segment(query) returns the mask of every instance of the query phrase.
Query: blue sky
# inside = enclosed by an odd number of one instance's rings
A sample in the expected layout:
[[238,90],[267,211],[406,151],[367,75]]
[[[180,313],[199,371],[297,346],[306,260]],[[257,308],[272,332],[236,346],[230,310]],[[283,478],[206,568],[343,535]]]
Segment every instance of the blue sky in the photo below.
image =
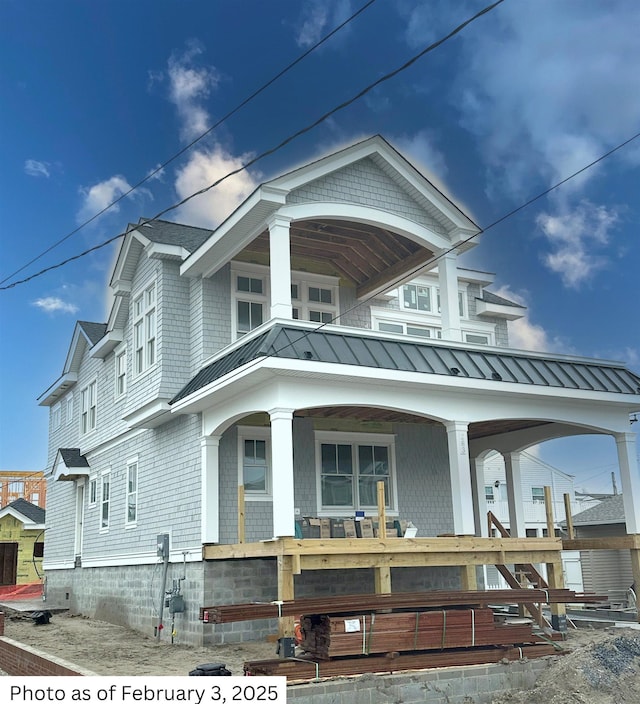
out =
[[[153,0],[90,2],[83,0],[1,0],[0,5],[0,164],[1,277],[8,285],[105,241],[141,216],[150,217],[290,136],[401,64],[490,3],[473,0],[379,0],[213,132],[100,217],[15,275],[10,276],[171,157],[359,8],[366,0],[240,0],[236,2]],[[450,194],[484,227],[640,131],[640,4],[631,0],[537,0],[507,0],[415,64],[255,166],[164,217],[214,228],[259,182],[361,138],[380,133]],[[640,372],[640,329],[638,314],[640,142],[639,138],[583,174],[488,232],[461,264],[497,273],[494,290],[526,304],[529,313],[511,330],[514,347],[622,360]],[[60,376],[76,320],[106,321],[105,289],[115,250],[110,246],[0,293],[0,469],[39,470],[46,466],[47,412],[35,399]],[[550,442],[539,451],[543,459],[578,477],[578,486],[606,491],[618,462],[611,437]]]

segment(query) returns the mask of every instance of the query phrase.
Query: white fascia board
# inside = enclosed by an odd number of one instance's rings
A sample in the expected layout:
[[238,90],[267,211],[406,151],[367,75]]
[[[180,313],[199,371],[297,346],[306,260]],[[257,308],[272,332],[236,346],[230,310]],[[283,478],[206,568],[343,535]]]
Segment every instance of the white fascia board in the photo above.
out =
[[145,247],[145,253],[149,259],[171,259],[183,261],[190,255],[189,251],[182,246],[166,244],[155,242],[150,242],[150,244]]
[[479,316],[488,316],[501,318],[512,321],[524,317],[524,312],[527,308],[520,306],[516,307],[512,306],[499,304],[485,301],[481,299],[476,299],[476,314]]
[[39,406],[51,406],[64,394],[77,383],[78,376],[76,372],[69,372],[62,376],[37,399]]
[[131,249],[135,241],[139,243],[143,249],[148,246],[151,241],[138,230],[134,227],[130,227],[125,235],[125,239],[120,248],[110,281],[110,285],[114,285],[121,280],[128,280],[123,278],[123,272],[129,258]]
[[478,284],[483,288],[484,288],[494,283],[495,279],[495,273],[470,269],[463,267],[458,267],[457,272],[459,281]]
[[[157,555],[156,550],[142,553],[127,553],[105,556],[88,557],[83,554],[82,561],[82,567],[97,567],[128,566],[158,564],[162,564],[161,559]],[[200,545],[184,550],[170,550],[169,559],[169,563],[198,562],[202,561],[202,546]],[[54,568],[49,568],[45,565],[45,569],[56,569]],[[65,569],[61,567],[57,569]]]
[[124,330],[111,330],[90,350],[90,357],[99,359],[103,359],[119,345],[124,341]]
[[[52,561],[48,562],[45,560],[42,564],[43,569],[46,571],[62,570],[71,569],[75,568],[75,560],[64,560]],[[46,601],[44,601],[42,605],[46,605]]]
[[9,514],[11,516],[23,524],[24,529],[44,529],[44,524],[38,524],[34,522],[26,516],[11,506],[6,506],[0,510],[0,520]]
[[[195,392],[172,406],[172,413],[192,413],[204,411],[215,403],[221,403],[246,389],[255,389],[273,375],[284,375],[309,380],[321,380],[329,385],[335,383],[343,385],[350,382],[397,388],[409,386],[427,388],[453,394],[460,398],[472,396],[482,398],[491,397],[499,403],[503,398],[505,402],[512,400],[523,401],[529,400],[549,405],[552,410],[558,401],[589,403],[589,410],[597,407],[603,410],[607,409],[622,417],[628,413],[628,409],[640,401],[640,396],[630,396],[626,394],[606,394],[607,398],[603,398],[603,393],[566,389],[561,393],[554,387],[539,387],[506,382],[501,382],[400,371],[300,360],[265,357],[250,362]],[[304,386],[300,383],[300,406],[309,405],[304,402]]]
[[168,413],[171,409],[168,402],[171,399],[165,398],[160,398],[150,402],[130,413],[122,417],[122,420],[127,423],[130,429],[145,428],[145,429],[154,428],[169,420]]
[[260,233],[268,216],[286,202],[286,192],[267,184],[261,186],[221,224],[208,240],[186,258],[180,269],[180,274],[190,276],[209,276],[226,263]]

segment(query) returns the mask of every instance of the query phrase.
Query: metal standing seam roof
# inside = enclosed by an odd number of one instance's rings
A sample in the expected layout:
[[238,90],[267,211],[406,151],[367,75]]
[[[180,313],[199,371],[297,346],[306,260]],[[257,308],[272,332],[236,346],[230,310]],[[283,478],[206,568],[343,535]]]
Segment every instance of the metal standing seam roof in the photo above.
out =
[[213,362],[196,374],[170,402],[175,403],[249,362],[264,357],[270,357],[320,362],[484,380],[499,381],[554,388],[640,395],[640,377],[626,369],[625,365],[599,361],[579,360],[571,361],[559,357],[532,355],[524,353],[431,344],[425,341],[383,339],[324,329],[308,330],[280,324],[256,337]]

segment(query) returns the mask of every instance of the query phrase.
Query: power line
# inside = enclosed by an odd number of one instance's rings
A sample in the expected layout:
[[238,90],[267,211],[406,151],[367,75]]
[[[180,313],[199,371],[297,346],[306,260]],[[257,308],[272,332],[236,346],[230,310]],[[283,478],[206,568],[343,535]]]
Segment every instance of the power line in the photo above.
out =
[[[367,86],[354,96],[335,107],[317,119],[312,123],[294,133],[275,146],[261,153],[207,186],[189,195],[177,203],[162,210],[150,219],[145,219],[142,224],[150,223],[159,219],[165,214],[182,206],[194,198],[207,192],[232,176],[245,170],[259,161],[274,153],[301,136],[310,131],[333,115],[354,103],[382,83],[389,80],[408,68],[425,55],[456,35],[471,23],[492,10],[505,0],[499,0],[481,10],[454,29],[441,39],[431,44],[400,66]],[[27,282],[41,275],[66,264],[109,244],[119,238],[125,236],[127,232],[123,232],[98,245],[64,261],[40,271],[26,278],[5,286],[0,286],[0,291],[8,289]]]
[[[369,0],[362,7],[290,63],[221,118],[214,124],[175,154],[154,169],[142,179],[103,208],[63,237],[28,262],[0,281],[1,285],[48,253],[106,212],[160,172],[166,167],[189,150],[223,123],[274,83],[299,63],[373,4],[377,0]],[[102,244],[109,244],[112,240]]]
[[[474,234],[433,257],[427,262],[406,271],[406,278],[416,275],[426,267],[438,261],[447,254],[457,249],[527,207],[608,157],[640,136],[639,132],[586,165],[502,216]],[[334,317],[330,321],[319,324],[311,330],[301,331],[301,335],[295,340],[270,353],[265,355],[259,359],[255,359],[238,369],[233,370],[226,376],[231,379],[234,375],[243,374],[248,370],[260,363],[261,359],[273,357],[328,325],[335,323],[339,319],[380,295],[379,291],[359,301],[354,305]],[[381,292],[385,292],[395,287],[393,284]]]

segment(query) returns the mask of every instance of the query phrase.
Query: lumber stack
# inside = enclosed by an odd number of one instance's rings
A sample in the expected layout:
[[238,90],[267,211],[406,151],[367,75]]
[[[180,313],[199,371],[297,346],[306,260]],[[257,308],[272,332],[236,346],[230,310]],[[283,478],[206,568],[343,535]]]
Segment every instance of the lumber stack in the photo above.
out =
[[287,616],[297,617],[301,614],[343,614],[395,609],[446,608],[456,606],[466,606],[476,608],[489,605],[508,604],[582,603],[603,600],[601,596],[579,593],[566,589],[514,589],[479,591],[437,591],[382,594],[359,594],[328,597],[308,598],[278,602],[215,605],[200,607],[200,620],[212,624]]
[[311,657],[322,659],[338,657],[423,650],[438,650],[496,645],[500,646],[531,642],[532,629],[530,624],[510,625],[494,623],[493,612],[488,608],[474,609],[447,609],[439,610],[340,616],[318,615],[304,616],[301,621],[303,639],[300,645]]
[[479,647],[461,650],[450,650],[388,655],[389,656],[374,655],[362,657],[335,658],[330,660],[314,660],[309,656],[293,659],[273,659],[244,662],[244,671],[246,675],[261,676],[285,676],[289,682],[317,680],[318,679],[372,673],[389,673],[421,669],[495,663],[505,660],[513,661],[525,658],[530,659],[556,654],[553,646],[545,643],[525,645],[518,647]]

